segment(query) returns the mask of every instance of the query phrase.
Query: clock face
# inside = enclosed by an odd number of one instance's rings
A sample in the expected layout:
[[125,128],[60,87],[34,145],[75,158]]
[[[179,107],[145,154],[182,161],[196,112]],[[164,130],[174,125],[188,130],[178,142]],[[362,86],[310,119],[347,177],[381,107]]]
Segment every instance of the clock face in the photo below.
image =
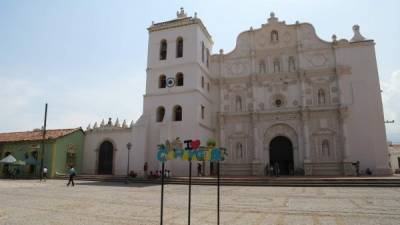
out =
[[167,86],[169,87],[173,87],[175,84],[175,79],[171,77],[167,79],[166,82]]

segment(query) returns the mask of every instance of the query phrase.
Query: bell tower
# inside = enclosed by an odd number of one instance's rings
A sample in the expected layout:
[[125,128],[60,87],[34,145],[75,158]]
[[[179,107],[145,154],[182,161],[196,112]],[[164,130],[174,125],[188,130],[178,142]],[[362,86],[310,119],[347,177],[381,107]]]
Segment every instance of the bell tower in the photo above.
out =
[[[147,135],[147,157],[150,162],[154,159],[157,145],[179,137],[182,141],[188,139],[199,139],[204,145],[208,139],[215,136],[212,124],[212,103],[210,91],[211,85],[211,79],[209,74],[210,58],[213,42],[210,35],[202,22],[195,13],[193,17],[187,15],[182,7],[174,19],[165,22],[153,23],[148,29],[149,33],[146,81],[146,93],[144,97],[143,113],[146,117],[148,130]],[[180,162],[168,162],[175,173],[180,170]],[[185,175],[187,171],[181,173],[176,175]]]

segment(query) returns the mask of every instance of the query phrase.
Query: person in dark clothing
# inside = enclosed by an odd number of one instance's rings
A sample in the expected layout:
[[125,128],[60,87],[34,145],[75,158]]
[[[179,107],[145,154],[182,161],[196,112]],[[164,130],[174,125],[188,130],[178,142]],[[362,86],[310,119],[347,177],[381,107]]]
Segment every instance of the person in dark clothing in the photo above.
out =
[[67,186],[71,185],[70,184],[71,182],[73,187],[75,184],[73,179],[76,175],[76,172],[74,168],[72,167],[74,166],[71,166],[69,172],[69,182],[68,180]]
[[197,171],[197,175],[200,176],[201,176],[202,168],[201,164],[199,163],[198,162]]

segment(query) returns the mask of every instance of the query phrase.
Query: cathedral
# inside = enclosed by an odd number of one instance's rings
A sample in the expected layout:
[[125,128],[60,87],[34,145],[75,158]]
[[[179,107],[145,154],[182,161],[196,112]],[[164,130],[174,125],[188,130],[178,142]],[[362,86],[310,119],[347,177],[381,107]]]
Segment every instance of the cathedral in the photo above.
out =
[[[358,25],[353,26],[354,35],[350,40],[340,39],[333,35],[331,42],[319,39],[313,26],[308,23],[285,24],[272,13],[261,27],[251,27],[237,36],[235,48],[230,52],[219,51],[213,53],[213,39],[197,14],[189,17],[182,8],[174,19],[157,23],[153,22],[148,29],[149,33],[146,78],[146,90],[143,103],[143,115],[134,123],[104,121],[99,125],[89,125],[85,133],[83,164],[83,173],[125,175],[131,170],[143,175],[145,162],[149,171],[161,170],[161,164],[157,159],[157,146],[169,140],[182,139],[198,140],[205,144],[210,138],[216,140],[217,145],[227,149],[227,158],[221,165],[221,174],[231,176],[263,175],[267,166],[278,165],[282,175],[354,175],[354,162],[359,161],[362,172],[369,168],[374,174],[390,174],[379,80],[374,46],[375,42],[362,36]],[[188,165],[186,161],[172,160],[165,164],[175,177],[188,175]],[[212,162],[201,162],[205,175],[212,175],[214,166]]]

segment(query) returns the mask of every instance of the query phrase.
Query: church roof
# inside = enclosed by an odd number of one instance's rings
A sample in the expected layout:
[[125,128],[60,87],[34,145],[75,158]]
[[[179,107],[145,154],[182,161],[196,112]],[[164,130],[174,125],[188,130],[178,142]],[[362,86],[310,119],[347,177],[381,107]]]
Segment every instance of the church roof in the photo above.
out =
[[[36,130],[32,131],[16,132],[4,133],[0,133],[0,142],[10,142],[29,141],[35,141],[42,140],[43,135],[43,131],[41,130]],[[47,140],[60,138],[80,130],[81,131],[83,132],[81,128],[77,128],[65,129],[60,129],[46,130],[46,134],[45,139]]]

